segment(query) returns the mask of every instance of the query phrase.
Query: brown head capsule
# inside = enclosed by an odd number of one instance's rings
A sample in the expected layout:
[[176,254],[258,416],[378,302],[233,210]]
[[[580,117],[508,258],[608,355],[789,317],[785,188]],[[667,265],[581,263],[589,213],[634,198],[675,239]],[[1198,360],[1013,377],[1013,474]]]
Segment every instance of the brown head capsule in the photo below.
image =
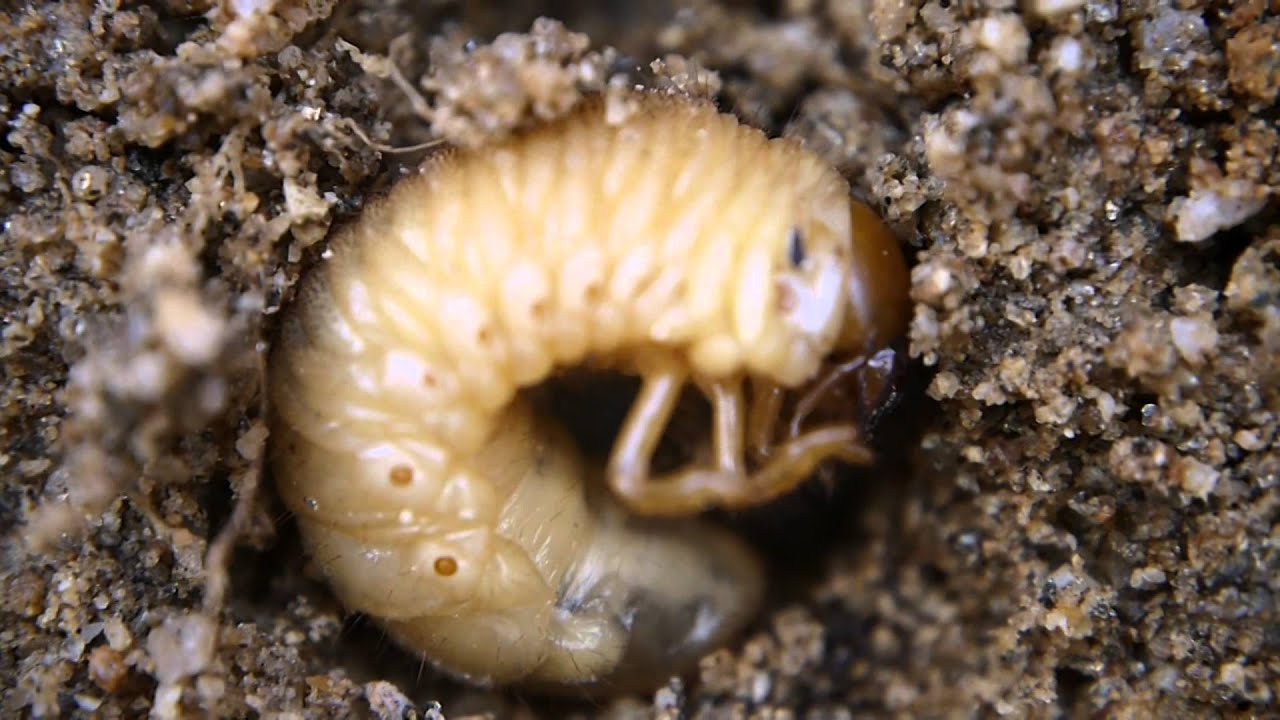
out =
[[[855,199],[849,201],[854,244],[845,290],[848,305],[841,332],[821,371],[789,398],[781,386],[766,378],[753,378],[747,425],[747,449],[756,464],[766,464],[773,458],[794,448],[799,438],[842,427],[855,432],[879,415],[896,395],[895,386],[903,366],[894,345],[905,336],[910,318],[909,275],[897,238],[871,208]],[[784,488],[769,495],[770,499],[804,480],[823,459],[835,458],[858,464],[870,463],[871,455],[858,440],[852,438],[842,450],[835,447],[792,461]],[[816,429],[804,427],[807,420],[817,417],[826,425]],[[783,421],[784,404],[789,404],[789,418]]]
[[[660,681],[729,639],[756,611],[763,583],[759,562],[734,536],[693,519],[664,520],[641,515],[688,516],[708,506],[758,503],[785,490],[815,457],[866,458],[855,427],[831,426],[785,440],[757,470],[745,468],[743,383],[752,380],[787,389],[815,381],[833,349],[879,342],[882,328],[874,307],[880,238],[867,240],[843,179],[815,156],[788,142],[773,140],[700,102],[642,95],[624,121],[608,123],[601,103],[482,150],[446,155],[397,187],[333,240],[331,258],[309,276],[283,319],[282,335],[271,361],[274,475],[309,547],[342,602],[379,620],[394,637],[446,670],[476,682],[609,687]],[[587,466],[560,427],[535,413],[522,392],[562,369],[586,365],[638,375],[643,384],[605,468]],[[691,381],[706,393],[715,411],[713,461],[651,479],[647,466],[682,387]]]

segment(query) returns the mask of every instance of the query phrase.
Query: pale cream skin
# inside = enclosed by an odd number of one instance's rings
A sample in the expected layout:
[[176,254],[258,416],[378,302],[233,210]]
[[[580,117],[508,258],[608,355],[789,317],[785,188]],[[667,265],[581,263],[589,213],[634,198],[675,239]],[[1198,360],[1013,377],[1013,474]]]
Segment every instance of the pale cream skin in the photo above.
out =
[[[828,456],[864,463],[870,458],[854,427],[831,426],[790,437],[753,471],[744,462],[744,436],[754,437],[742,399],[744,381],[775,390],[812,381],[829,352],[865,341],[869,334],[849,327],[868,314],[851,288],[859,256],[846,181],[815,156],[692,101],[640,95],[638,112],[611,126],[598,103],[556,122],[474,153],[443,156],[401,184],[334,240],[331,258],[309,276],[286,315],[271,365],[273,469],[283,500],[297,516],[307,546],[343,604],[376,618],[395,638],[446,671],[480,684],[623,687],[661,681],[727,641],[757,612],[764,582],[759,561],[736,537],[690,517],[708,506],[737,507],[761,503],[788,491]],[[608,368],[641,377],[643,386],[605,468],[587,466],[560,427],[533,412],[520,391],[576,365]],[[647,468],[681,388],[690,381],[705,392],[715,413],[711,461],[656,479]]]

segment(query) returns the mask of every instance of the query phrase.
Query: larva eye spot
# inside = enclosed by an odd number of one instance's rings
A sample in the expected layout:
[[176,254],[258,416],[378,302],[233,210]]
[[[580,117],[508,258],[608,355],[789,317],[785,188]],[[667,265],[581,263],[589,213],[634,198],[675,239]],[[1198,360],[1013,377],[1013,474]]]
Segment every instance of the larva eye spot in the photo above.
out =
[[788,243],[788,258],[792,267],[796,269],[800,268],[804,262],[806,257],[806,252],[803,234],[800,228],[794,226],[789,230]]
[[391,484],[396,487],[407,487],[412,484],[413,478],[413,469],[407,465],[396,465],[388,472],[388,479]]
[[456,559],[451,556],[441,556],[436,558],[433,564],[433,569],[436,574],[443,577],[450,577],[456,574],[458,570],[458,564]]

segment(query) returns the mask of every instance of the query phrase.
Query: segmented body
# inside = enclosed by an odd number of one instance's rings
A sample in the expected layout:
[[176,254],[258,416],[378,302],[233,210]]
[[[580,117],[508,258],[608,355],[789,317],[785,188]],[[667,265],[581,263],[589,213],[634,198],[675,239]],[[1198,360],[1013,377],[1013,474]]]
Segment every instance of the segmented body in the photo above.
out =
[[640,96],[636,113],[612,125],[600,105],[477,152],[444,156],[401,183],[332,241],[332,256],[306,279],[287,314],[271,364],[275,479],[312,553],[342,602],[377,619],[398,639],[449,671],[477,682],[573,685],[662,679],[722,643],[749,619],[761,598],[761,567],[735,537],[694,520],[637,520],[605,488],[603,468],[587,466],[559,427],[534,413],[520,391],[543,382],[559,369],[587,365],[637,374],[674,366],[705,383],[744,377],[790,387],[811,379],[842,331],[853,243],[846,182],[795,144],[773,140],[702,103]]

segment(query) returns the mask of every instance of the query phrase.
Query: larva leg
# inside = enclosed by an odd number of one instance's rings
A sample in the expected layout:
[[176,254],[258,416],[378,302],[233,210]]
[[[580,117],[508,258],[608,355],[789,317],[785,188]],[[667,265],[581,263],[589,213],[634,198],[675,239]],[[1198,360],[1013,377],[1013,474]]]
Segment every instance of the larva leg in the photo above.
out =
[[852,424],[832,424],[802,433],[797,423],[784,443],[774,446],[771,442],[783,401],[783,390],[770,382],[753,386],[753,404],[749,414],[744,407],[740,383],[712,383],[705,391],[713,405],[716,422],[715,447],[717,458],[733,458],[721,461],[721,468],[739,473],[744,452],[741,419],[747,417],[747,430],[754,460],[763,466],[744,477],[733,494],[722,499],[723,507],[743,507],[763,504],[789,492],[809,477],[820,463],[828,459],[839,459],[854,464],[871,464],[872,452],[862,441],[857,427]]
[[756,378],[752,383],[752,399],[747,419],[747,448],[754,462],[763,463],[769,456],[780,415],[783,407],[784,391],[780,386],[772,382]]
[[711,404],[713,412],[713,447],[716,464],[719,470],[736,474],[744,473],[744,420],[746,415],[742,394],[741,381],[729,381],[721,381],[706,383],[699,383],[700,388]]
[[[733,469],[692,467],[662,476],[651,476],[649,464],[671,417],[687,377],[682,371],[668,367],[643,374],[643,386],[631,408],[611,454],[607,474],[610,487],[634,512],[646,515],[687,515],[699,512],[716,503],[741,494],[743,476],[736,461]],[[716,455],[718,463],[733,452],[725,430],[717,428]],[[737,458],[741,457],[741,439],[737,444]]]
[[764,465],[743,482],[742,491],[734,503],[726,503],[726,507],[744,507],[766,503],[791,491],[807,479],[824,460],[837,459],[856,465],[870,465],[874,457],[872,450],[863,443],[855,425],[830,425],[805,432],[771,448],[768,459]]
[[820,402],[831,393],[838,383],[845,382],[847,387],[857,387],[856,396],[851,406],[858,406],[862,404],[866,393],[863,390],[866,359],[860,356],[850,361],[842,363],[831,368],[803,394],[797,403],[796,408],[790,423],[790,437],[794,438],[800,435],[800,426],[809,415],[813,413]]
[[[714,416],[713,441],[715,464],[712,468],[691,466],[659,477],[649,474],[651,458],[671,416],[686,379],[683,372],[667,369],[645,375],[642,389],[630,412],[611,456],[608,477],[613,491],[635,512],[647,515],[691,515],[714,505],[730,508],[758,505],[785,494],[805,480],[818,464],[829,458],[840,458],[852,463],[868,464],[872,453],[862,444],[857,428],[851,425],[833,425],[800,434],[771,449],[762,468],[748,475],[744,467],[744,421],[747,417],[740,380],[699,382],[701,388],[711,402]],[[755,412],[753,433],[771,432],[773,420]]]
[[[873,453],[861,437],[860,428],[869,420],[867,406],[876,407],[882,403],[891,381],[894,356],[887,350],[868,359],[861,356],[832,366],[810,385],[799,398],[784,431],[784,441],[775,441],[782,415],[785,390],[765,380],[753,383],[752,405],[748,414],[747,446],[752,460],[759,467],[747,484],[758,492],[753,502],[762,503],[789,491],[808,477],[824,459],[838,459],[854,465],[869,465],[873,460]],[[834,401],[849,409],[853,419],[824,425],[808,431],[802,429],[805,420],[818,410],[819,405]]]
[[[844,418],[843,424],[856,424],[860,429],[873,420],[872,413],[884,401],[885,389],[889,382],[888,371],[882,367],[880,353],[869,361],[863,356],[829,366],[798,395],[785,426],[784,437],[792,440],[802,435],[804,422],[824,405],[830,410],[833,402]],[[753,378],[751,406],[748,413],[747,448],[754,463],[763,464],[773,455],[787,392],[774,382]],[[868,385],[875,385],[870,393]]]

